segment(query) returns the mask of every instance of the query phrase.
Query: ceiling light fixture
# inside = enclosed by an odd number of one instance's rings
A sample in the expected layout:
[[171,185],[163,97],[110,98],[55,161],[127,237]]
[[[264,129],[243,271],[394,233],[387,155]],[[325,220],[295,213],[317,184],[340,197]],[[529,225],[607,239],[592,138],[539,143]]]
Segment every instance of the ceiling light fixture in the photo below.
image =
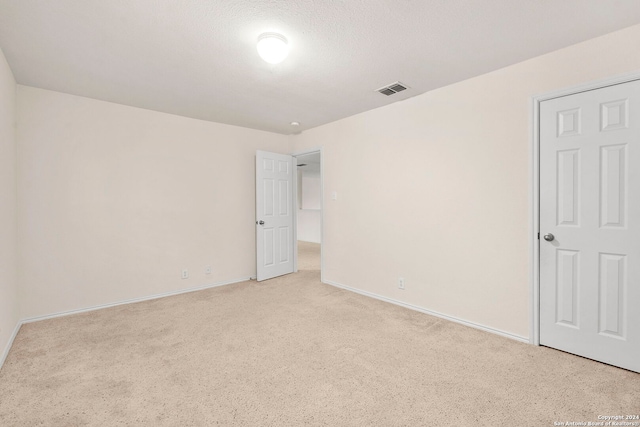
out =
[[260,35],[258,39],[257,48],[259,54],[262,59],[269,63],[274,64],[280,63],[281,61],[285,59],[288,54],[289,50],[288,42],[286,38],[280,34],[271,32],[267,32]]
[[300,123],[296,121],[292,121],[290,124],[290,125],[295,127],[300,126]]

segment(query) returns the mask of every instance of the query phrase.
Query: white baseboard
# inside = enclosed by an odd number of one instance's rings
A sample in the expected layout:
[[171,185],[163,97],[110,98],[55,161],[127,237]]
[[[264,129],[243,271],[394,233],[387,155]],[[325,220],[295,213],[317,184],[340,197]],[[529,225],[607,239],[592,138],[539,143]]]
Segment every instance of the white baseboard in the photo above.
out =
[[437,317],[477,329],[495,334],[521,342],[529,344],[529,338],[496,329],[473,322],[465,320],[452,316],[447,315],[403,302],[386,297],[373,293],[350,287],[333,281],[326,280],[322,282],[332,286],[346,290],[365,296],[400,306],[416,311]]
[[76,314],[98,310],[111,307],[140,302],[171,296],[198,291],[247,281],[252,279],[252,277],[249,276],[229,281],[214,283],[192,288],[158,294],[111,303],[101,305],[93,306],[87,308],[72,310],[23,319],[20,324],[28,323]]
[[1,369],[11,348],[19,330],[23,324],[29,323],[76,314],[93,311],[116,306],[146,301],[165,297],[188,293],[217,287],[229,285],[255,279],[254,275],[229,281],[215,283],[187,289],[169,292],[138,298],[130,299],[112,303],[99,305],[81,309],[72,310],[45,315],[22,319],[17,324],[12,335],[7,344],[0,358],[0,369]]
[[22,325],[22,321],[18,321],[11,336],[0,357],[0,370],[1,370],[12,346],[15,339]]
[[[86,308],[55,313],[53,314],[28,318],[19,321],[15,328],[13,333],[0,358],[0,369],[1,369],[22,324],[60,317],[128,304],[140,302],[187,293],[243,282],[249,280],[255,280],[255,276],[250,276],[234,280],[205,285],[198,287],[175,291],[100,305]],[[383,301],[410,309],[457,323],[495,334],[521,342],[530,343],[528,338],[517,335],[451,316],[437,312],[365,291],[354,288],[332,281],[325,280],[324,283],[362,295]]]

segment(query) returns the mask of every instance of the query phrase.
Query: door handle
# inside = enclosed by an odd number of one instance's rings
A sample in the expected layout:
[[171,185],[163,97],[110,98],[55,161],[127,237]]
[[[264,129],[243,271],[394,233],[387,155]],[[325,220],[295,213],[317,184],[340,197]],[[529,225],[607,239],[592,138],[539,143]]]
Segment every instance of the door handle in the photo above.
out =
[[554,240],[555,238],[556,237],[552,234],[550,233],[543,235],[544,240],[549,241],[549,242]]
[[264,225],[264,221],[262,220],[258,221],[256,221],[256,224],[263,225]]

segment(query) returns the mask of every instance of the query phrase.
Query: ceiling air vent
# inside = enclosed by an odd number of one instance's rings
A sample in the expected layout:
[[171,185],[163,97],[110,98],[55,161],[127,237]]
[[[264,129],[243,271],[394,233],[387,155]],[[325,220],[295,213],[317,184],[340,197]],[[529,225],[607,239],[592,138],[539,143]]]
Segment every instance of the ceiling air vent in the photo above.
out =
[[405,90],[409,87],[399,82],[396,82],[378,89],[376,91],[387,96],[389,96]]

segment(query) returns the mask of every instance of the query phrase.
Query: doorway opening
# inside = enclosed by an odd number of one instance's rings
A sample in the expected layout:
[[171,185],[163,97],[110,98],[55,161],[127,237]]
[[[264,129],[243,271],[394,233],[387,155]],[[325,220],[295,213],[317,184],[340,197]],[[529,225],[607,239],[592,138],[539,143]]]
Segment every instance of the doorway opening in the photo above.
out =
[[295,247],[296,251],[296,271],[322,271],[322,229],[323,207],[322,150],[315,150],[294,155],[296,166],[296,175],[295,179],[296,193],[295,197],[296,215],[295,221],[296,233]]

